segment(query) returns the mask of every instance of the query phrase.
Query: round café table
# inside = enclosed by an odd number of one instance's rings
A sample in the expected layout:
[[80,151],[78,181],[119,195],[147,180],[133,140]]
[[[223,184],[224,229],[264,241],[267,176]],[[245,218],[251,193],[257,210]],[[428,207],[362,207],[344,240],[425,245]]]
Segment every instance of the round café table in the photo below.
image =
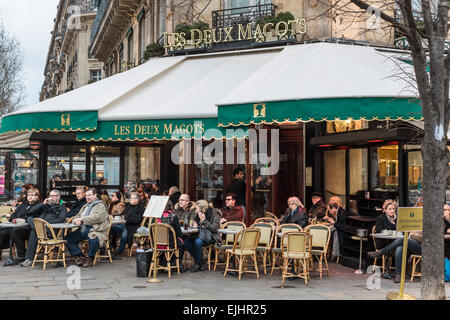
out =
[[181,228],[183,235],[193,234],[194,233],[198,233],[199,231],[199,229],[197,228],[193,228],[189,227],[188,229]]
[[9,222],[5,223],[0,223],[0,228],[7,228],[10,230],[9,235],[9,256],[7,260],[5,261],[4,266],[9,266],[14,265],[20,263],[20,261],[14,259],[12,252],[13,240],[12,234],[13,230],[27,227],[30,225],[27,223],[22,223],[20,224],[16,223]]

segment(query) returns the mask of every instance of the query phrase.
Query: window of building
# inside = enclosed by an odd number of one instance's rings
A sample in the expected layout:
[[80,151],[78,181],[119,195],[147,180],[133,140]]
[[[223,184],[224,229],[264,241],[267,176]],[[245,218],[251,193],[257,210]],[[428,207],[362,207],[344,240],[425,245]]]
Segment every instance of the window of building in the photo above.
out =
[[327,203],[331,196],[337,196],[341,198],[342,204],[346,204],[346,150],[330,150],[324,152],[324,166],[325,188],[324,199]]
[[364,190],[364,191],[368,190],[368,152],[367,148],[353,148],[349,150],[349,193],[354,196],[359,191]]
[[376,191],[398,191],[398,145],[390,145],[388,146],[381,146],[376,148],[372,148],[371,155],[371,188],[369,189]]
[[102,78],[102,74],[101,69],[97,69],[95,70],[90,70],[90,80],[91,82],[95,82],[101,80]]
[[252,183],[251,190],[252,194],[251,199],[251,206],[253,213],[252,218],[264,217],[265,212],[272,212],[272,176],[266,176],[261,175],[261,169],[266,166],[259,163],[251,166],[251,179]]
[[143,57],[145,50],[145,18],[143,17],[142,16],[139,22],[139,59],[140,61]]
[[123,49],[123,45],[121,44],[118,51],[119,51],[118,56],[119,54],[119,66],[118,70],[121,72],[125,70],[124,58]]
[[134,65],[134,55],[133,38],[133,33],[131,29],[131,33],[128,35],[127,46],[128,44],[127,59],[128,64]]
[[102,146],[90,146],[91,157],[90,182],[93,185],[100,185],[107,186],[112,186],[116,189],[120,183],[120,147]]

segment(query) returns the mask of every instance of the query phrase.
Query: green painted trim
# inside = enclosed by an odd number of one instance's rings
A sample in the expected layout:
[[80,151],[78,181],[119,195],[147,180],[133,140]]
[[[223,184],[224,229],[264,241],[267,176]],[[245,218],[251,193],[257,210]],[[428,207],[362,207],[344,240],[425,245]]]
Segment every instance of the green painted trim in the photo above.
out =
[[98,116],[98,111],[79,111],[77,112],[52,112],[30,113],[24,113],[7,115],[1,119],[0,133],[34,132],[45,131],[57,132],[76,131],[92,131],[97,128]]
[[[233,126],[247,126],[251,124],[265,124],[291,122],[328,121],[352,119],[357,120],[419,120],[423,119],[422,111],[420,103],[417,99],[397,98],[385,97],[387,98],[344,98],[322,99],[279,101],[254,104],[252,103],[232,105],[224,105],[218,107],[218,126],[224,127]],[[254,106],[257,105],[265,105],[265,113],[254,114]],[[258,106],[259,110],[263,110]]]
[[133,34],[133,29],[131,26],[126,35],[126,38],[129,38],[130,35]]
[[247,137],[247,128],[236,128],[241,130],[232,130],[218,127],[217,118],[210,118],[192,119],[166,119],[144,120],[128,120],[106,121],[98,121],[97,130],[90,132],[77,132],[77,141],[149,141],[193,139],[219,139],[224,138],[231,139],[235,138],[239,139]]
[[145,11],[143,8],[138,15],[137,17],[137,21],[140,22],[140,21],[144,15]]

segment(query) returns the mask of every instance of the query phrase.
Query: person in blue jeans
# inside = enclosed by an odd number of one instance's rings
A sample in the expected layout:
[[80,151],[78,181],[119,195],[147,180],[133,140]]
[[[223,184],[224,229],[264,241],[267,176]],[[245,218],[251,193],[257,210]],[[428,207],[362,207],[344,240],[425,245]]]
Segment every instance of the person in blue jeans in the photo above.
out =
[[[196,215],[194,219],[192,227],[197,228],[204,228],[212,232],[212,237],[214,242],[220,243],[221,241],[220,235],[218,231],[220,227],[220,222],[221,214],[219,209],[209,207],[208,201],[202,200],[198,200],[196,203]],[[195,263],[193,269],[191,269],[191,272],[196,272],[204,270],[202,263],[203,246],[207,245],[202,239],[198,238],[198,233],[192,237],[191,237],[184,240],[184,246],[188,251],[194,259]]]
[[[115,254],[120,255],[124,254],[125,247],[127,243],[128,233],[124,223],[111,226],[110,233],[112,237],[111,243],[113,248],[117,247],[116,246],[116,236],[120,236],[120,243],[118,248]],[[111,196],[111,203],[108,209],[108,213],[114,217],[123,217],[123,213],[126,207],[125,202],[124,204],[122,194],[118,191],[114,191]],[[117,259],[121,259],[116,257],[115,257]]]
[[[387,254],[393,251],[395,251],[394,255],[395,259],[395,273],[394,282],[399,283],[401,279],[402,256],[403,254],[403,246],[404,238],[398,238],[380,250],[368,252],[368,256],[372,258],[376,258],[384,254]],[[411,254],[421,255],[421,243],[418,241],[410,238],[408,241],[408,252],[413,253]],[[410,235],[419,235],[422,233],[413,233]]]

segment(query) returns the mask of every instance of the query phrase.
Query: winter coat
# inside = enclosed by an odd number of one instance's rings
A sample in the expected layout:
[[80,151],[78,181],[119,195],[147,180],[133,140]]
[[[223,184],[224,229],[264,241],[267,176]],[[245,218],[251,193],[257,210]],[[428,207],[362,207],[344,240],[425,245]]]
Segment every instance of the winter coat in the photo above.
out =
[[76,201],[70,210],[67,215],[67,218],[73,217],[73,216],[77,215],[80,210],[87,202],[85,197],[84,197],[80,200],[77,199]]
[[290,208],[287,208],[287,209],[284,216],[281,221],[280,224],[292,223],[297,224],[303,228],[305,228],[308,224],[308,218],[304,209],[298,206],[295,210],[293,217],[291,214],[292,212]]
[[[99,241],[99,247],[103,246],[106,239],[110,223],[106,205],[101,201],[97,201],[93,206],[89,215],[84,217],[83,218],[83,224],[92,227],[89,231],[88,236],[90,239],[94,239],[97,237]],[[88,207],[89,203],[86,203],[75,217],[79,219]]]
[[28,202],[23,202],[22,204],[18,206],[14,213],[11,215],[10,219],[26,219],[29,217],[37,217],[41,214],[44,207],[44,204],[40,202],[36,202],[30,205]]
[[226,219],[228,221],[242,221],[243,219],[244,213],[242,207],[235,205],[237,206],[235,206],[231,208],[227,207],[223,207],[221,210],[222,218]]
[[308,217],[313,219],[315,217],[317,218],[318,222],[322,221],[322,220],[326,213],[327,209],[327,207],[325,203],[321,200],[319,201],[309,209],[308,213]]
[[184,220],[182,221],[190,220],[194,220],[194,219],[196,215],[195,209],[196,211],[196,206],[195,202],[191,201],[190,200],[189,206],[188,204],[187,210],[183,210],[179,205],[177,202],[174,206],[173,214],[174,213],[178,218],[178,220]]
[[234,193],[236,196],[236,205],[239,206],[245,206],[246,187],[246,183],[242,180],[237,179],[233,179],[233,180],[226,188],[226,193]]
[[[383,213],[376,218],[376,222],[375,233],[381,233],[383,229],[384,230],[396,230],[396,224],[392,224],[388,219],[385,213]],[[379,250],[386,246],[389,242],[388,240],[376,238],[378,239],[375,240],[378,251]]]
[[206,211],[205,213],[206,217],[204,221],[200,223],[200,219],[197,214],[194,219],[194,220],[200,228],[204,228],[210,230],[215,243],[221,243],[221,236],[218,230],[220,226],[221,213],[219,209],[209,207]]
[[39,217],[40,218],[46,221],[51,224],[60,223],[64,223],[65,219],[66,219],[67,211],[66,206],[60,200],[59,204],[50,204],[50,203],[43,206],[43,209]]

